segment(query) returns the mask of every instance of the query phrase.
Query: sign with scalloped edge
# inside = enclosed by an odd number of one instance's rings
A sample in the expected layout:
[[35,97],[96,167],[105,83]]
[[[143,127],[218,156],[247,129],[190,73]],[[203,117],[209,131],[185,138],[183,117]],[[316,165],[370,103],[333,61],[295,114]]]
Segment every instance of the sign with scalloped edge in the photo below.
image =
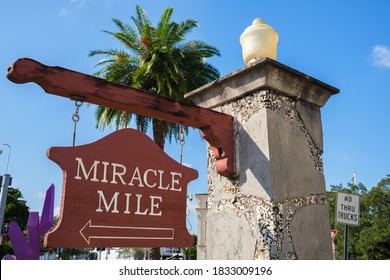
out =
[[44,244],[48,247],[79,248],[104,247],[188,247],[192,246],[192,238],[186,227],[186,203],[188,183],[198,177],[198,171],[182,165],[171,158],[162,150],[144,133],[131,129],[121,129],[93,143],[74,147],[53,147],[47,150],[47,157],[57,163],[63,171],[63,184],[61,205],[58,223],[54,229],[45,236]]

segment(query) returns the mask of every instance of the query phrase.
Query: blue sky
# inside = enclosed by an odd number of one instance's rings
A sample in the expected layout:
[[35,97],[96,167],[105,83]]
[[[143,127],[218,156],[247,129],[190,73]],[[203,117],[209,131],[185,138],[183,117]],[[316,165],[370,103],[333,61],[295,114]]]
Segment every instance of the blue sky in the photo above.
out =
[[[72,0],[44,1],[13,0],[3,2],[0,12],[0,68],[4,72],[0,77],[0,144],[7,143],[12,147],[10,158],[9,172],[13,178],[13,186],[20,188],[32,211],[41,211],[44,193],[51,183],[56,184],[56,207],[59,207],[62,181],[61,169],[46,157],[46,150],[53,146],[70,146],[72,142],[73,123],[71,117],[75,109],[74,103],[67,99],[47,94],[36,84],[16,85],[5,78],[6,68],[19,58],[26,57],[37,60],[47,65],[63,67],[88,74],[94,73],[99,57],[88,58],[89,50],[120,47],[113,39],[100,30],[116,30],[110,18],[118,18],[129,24],[137,3],[144,8],[153,22],[157,22],[163,10],[168,7],[174,7],[174,21],[192,18],[199,22],[199,26],[188,37],[204,40],[217,47],[222,55],[209,61],[218,68],[223,76],[244,66],[239,39],[242,32],[257,17],[261,17],[279,33],[277,61],[340,89],[340,93],[332,97],[322,109],[324,140],[324,164],[326,185],[351,182],[354,165],[358,181],[371,188],[390,171],[389,118],[390,90],[390,2],[385,0],[367,1],[302,1],[219,1],[148,0],[140,1],[112,0]],[[190,185],[189,193],[207,193],[206,155],[205,142],[201,138],[197,130],[191,130],[184,148],[184,162],[199,171],[199,179]],[[94,105],[83,105],[80,111],[77,144],[86,144],[97,140],[113,131],[109,129],[101,131],[95,128]],[[166,150],[173,159],[179,160],[179,146],[173,142]],[[0,156],[0,173],[4,173],[8,151],[5,147],[5,153]],[[196,230],[194,203],[190,206],[192,231]]]

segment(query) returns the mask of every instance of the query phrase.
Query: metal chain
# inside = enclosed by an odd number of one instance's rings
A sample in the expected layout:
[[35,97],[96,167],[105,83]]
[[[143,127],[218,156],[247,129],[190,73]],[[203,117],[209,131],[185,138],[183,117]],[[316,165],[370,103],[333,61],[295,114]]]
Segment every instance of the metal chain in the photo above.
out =
[[179,137],[180,153],[180,164],[182,164],[183,151],[183,147],[185,143],[185,138],[184,133],[182,128],[180,128]]
[[75,112],[72,117],[72,119],[74,123],[73,141],[73,146],[75,146],[76,137],[77,129],[77,123],[79,120],[80,119],[79,114],[79,110],[83,103],[82,101],[78,100],[76,100],[75,103],[76,108]]

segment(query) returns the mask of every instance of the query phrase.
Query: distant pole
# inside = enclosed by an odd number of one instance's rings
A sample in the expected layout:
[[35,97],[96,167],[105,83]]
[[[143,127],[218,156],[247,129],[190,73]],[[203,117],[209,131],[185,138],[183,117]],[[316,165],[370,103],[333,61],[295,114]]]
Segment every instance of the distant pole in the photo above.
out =
[[348,226],[349,225],[345,224],[344,240],[344,259],[347,260],[348,260]]
[[[348,260],[348,224],[345,224],[344,242],[344,259],[347,260]],[[358,190],[354,188],[357,187],[358,183],[357,184],[356,170],[354,165],[353,167],[353,173],[352,182],[354,186],[351,187],[351,190],[352,194],[356,191]]]
[[3,179],[3,185],[1,189],[0,204],[0,226],[2,230],[5,211],[7,198],[8,190],[8,188],[11,184],[11,179],[12,179],[9,174],[4,174]]
[[7,159],[6,169],[5,174],[9,173],[8,172],[9,161],[10,159],[11,149],[10,145],[6,144],[2,144],[0,147],[0,155],[2,154],[3,150],[3,146],[7,146],[9,149],[9,151]]
[[0,147],[0,154],[2,154],[3,150],[3,146],[8,146],[9,150],[6,167],[6,171],[1,181],[2,181],[2,187],[0,183],[1,190],[0,199],[0,229],[2,229],[6,205],[7,198],[8,192],[8,188],[11,184],[12,180],[11,176],[8,173],[9,160],[10,158],[11,149],[10,145],[6,144],[2,144]]

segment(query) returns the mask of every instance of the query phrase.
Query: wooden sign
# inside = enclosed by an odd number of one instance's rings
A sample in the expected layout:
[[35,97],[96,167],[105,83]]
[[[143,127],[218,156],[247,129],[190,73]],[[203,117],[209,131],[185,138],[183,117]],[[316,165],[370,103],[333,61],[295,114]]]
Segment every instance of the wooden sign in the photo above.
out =
[[186,228],[186,208],[187,184],[198,177],[197,171],[179,164],[166,154],[145,134],[133,129],[124,129],[113,133],[93,143],[75,147],[54,147],[49,149],[47,153],[48,157],[59,165],[63,171],[63,183],[61,209],[57,226],[45,236],[45,246],[70,248],[85,247],[188,247],[192,246],[192,238]]

